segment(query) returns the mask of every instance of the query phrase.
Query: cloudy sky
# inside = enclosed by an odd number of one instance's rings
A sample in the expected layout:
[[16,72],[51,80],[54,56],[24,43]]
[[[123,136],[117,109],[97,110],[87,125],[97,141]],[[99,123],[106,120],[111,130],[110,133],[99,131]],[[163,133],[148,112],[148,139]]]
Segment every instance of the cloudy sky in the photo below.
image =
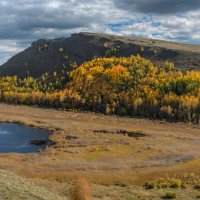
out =
[[40,38],[45,38],[66,37],[73,33],[82,31],[114,34],[127,36],[140,37],[145,37],[196,44],[200,44],[200,0],[88,0],[4,0],[0,0],[0,64],[4,63],[10,57],[20,51],[29,46],[31,42]]

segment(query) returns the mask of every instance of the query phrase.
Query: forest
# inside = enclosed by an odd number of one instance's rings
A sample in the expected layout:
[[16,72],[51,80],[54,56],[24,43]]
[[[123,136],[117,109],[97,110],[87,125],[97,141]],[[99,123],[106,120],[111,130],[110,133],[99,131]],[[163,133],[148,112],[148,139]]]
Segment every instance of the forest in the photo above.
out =
[[166,62],[161,66],[156,66],[152,62],[137,55],[128,57],[108,57],[96,58],[79,66],[74,65],[72,71],[68,72],[65,68],[59,72],[56,71],[51,74],[46,73],[38,79],[28,76],[25,78],[21,79],[16,76],[12,76],[0,77],[0,101],[15,104],[35,105],[49,107],[97,112],[122,116],[144,117],[154,119],[163,119],[171,121],[185,121],[195,123],[199,123],[200,111],[200,71],[186,71],[176,70],[172,63]]

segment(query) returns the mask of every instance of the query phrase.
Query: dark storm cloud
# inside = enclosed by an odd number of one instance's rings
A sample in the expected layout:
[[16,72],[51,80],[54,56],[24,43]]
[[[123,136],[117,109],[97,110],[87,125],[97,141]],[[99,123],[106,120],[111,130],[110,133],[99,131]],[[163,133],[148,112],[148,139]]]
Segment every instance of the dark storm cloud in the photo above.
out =
[[165,14],[178,13],[185,12],[189,11],[196,10],[200,9],[200,1],[198,0],[114,0],[116,6],[123,9],[133,11],[133,12],[136,11],[144,13],[148,13]]
[[28,46],[33,41],[42,38],[68,37],[71,33],[89,30],[94,31],[100,28],[102,24],[104,24],[106,20],[105,9],[102,8],[102,5],[106,4],[106,0],[102,0],[100,3],[98,0],[93,0],[89,1],[85,0],[16,0],[0,0],[0,64],[4,62],[7,58],[11,56],[15,53]]
[[[55,1],[45,0],[19,0],[17,1],[11,0],[7,1],[0,1],[0,14],[1,12],[0,21],[0,39],[15,39],[25,37],[35,38],[39,37],[39,33],[40,29],[51,29],[56,29],[57,31],[66,29],[68,30],[78,28],[90,27],[92,23],[96,20],[96,22],[101,21],[102,17],[98,12],[90,14],[83,10],[89,8],[91,3],[88,4],[86,0],[78,1],[72,1],[59,0]],[[43,32],[42,36],[45,35],[44,30],[40,31]],[[91,1],[95,4],[95,0]],[[46,35],[48,36],[48,32]]]

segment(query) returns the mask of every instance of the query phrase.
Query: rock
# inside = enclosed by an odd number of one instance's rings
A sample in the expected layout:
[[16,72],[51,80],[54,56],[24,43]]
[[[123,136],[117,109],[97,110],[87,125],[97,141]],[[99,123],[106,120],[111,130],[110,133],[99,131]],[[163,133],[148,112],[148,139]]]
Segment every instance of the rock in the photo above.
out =
[[47,141],[45,140],[32,140],[31,139],[30,144],[37,145],[43,145],[47,144]]

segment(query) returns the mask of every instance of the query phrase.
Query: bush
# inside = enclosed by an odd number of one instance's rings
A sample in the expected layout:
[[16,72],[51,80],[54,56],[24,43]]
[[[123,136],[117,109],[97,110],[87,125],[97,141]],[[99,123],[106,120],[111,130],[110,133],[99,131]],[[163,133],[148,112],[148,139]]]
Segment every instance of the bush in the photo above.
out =
[[187,184],[185,183],[184,182],[181,186],[182,189],[187,189]]
[[164,183],[166,182],[162,183],[159,183],[159,188],[167,188],[168,187],[168,183]]
[[157,187],[157,183],[153,181],[145,183],[145,188],[148,189],[155,189]]
[[72,187],[70,192],[71,198],[69,199],[74,200],[92,200],[92,197],[90,189],[88,185],[88,182],[84,179],[79,179]]
[[167,199],[176,199],[176,194],[173,192],[166,192],[165,196],[162,198]]
[[194,185],[194,189],[200,189],[200,183],[198,183]]
[[172,179],[170,185],[171,188],[180,188],[182,184],[182,181],[179,179]]

